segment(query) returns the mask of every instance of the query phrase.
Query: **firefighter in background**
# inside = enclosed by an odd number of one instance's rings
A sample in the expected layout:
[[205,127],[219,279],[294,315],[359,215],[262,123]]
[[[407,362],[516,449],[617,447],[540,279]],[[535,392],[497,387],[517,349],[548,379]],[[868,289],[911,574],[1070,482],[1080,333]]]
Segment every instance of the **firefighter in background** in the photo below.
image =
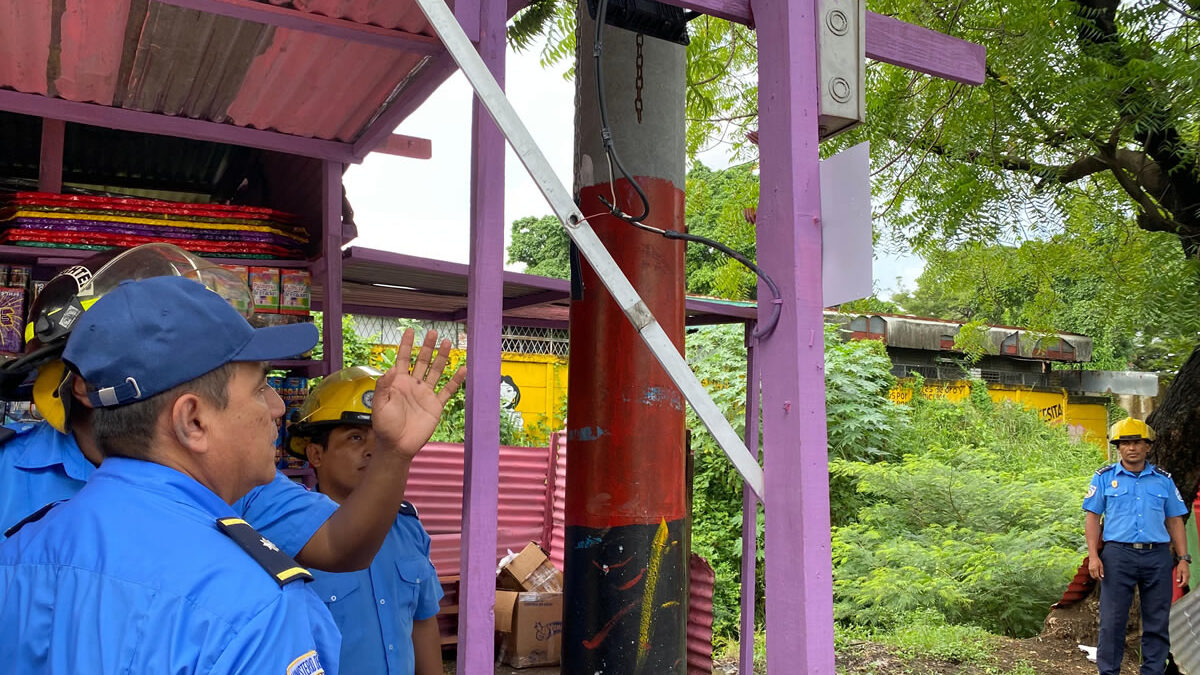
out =
[[[430,557],[430,538],[419,521],[416,507],[404,501],[380,550],[367,570],[342,574],[314,572],[313,589],[329,609],[343,635],[341,659],[343,672],[397,675],[442,675],[441,645],[436,616],[443,593]],[[381,373],[366,367],[352,367],[329,376],[312,390],[288,429],[289,452],[308,461],[316,472],[318,490],[339,504],[359,485],[376,452],[376,435],[372,425],[375,385]]]
[[1126,627],[1135,586],[1141,599],[1142,625],[1142,675],[1161,675],[1165,671],[1170,646],[1168,624],[1174,582],[1183,587],[1189,580],[1189,563],[1183,517],[1188,511],[1169,473],[1145,461],[1155,437],[1153,428],[1138,419],[1126,418],[1112,425],[1109,435],[1120,456],[1120,461],[1096,470],[1083,501],[1090,576],[1100,582],[1100,625],[1096,660],[1100,675],[1119,675],[1124,652]]

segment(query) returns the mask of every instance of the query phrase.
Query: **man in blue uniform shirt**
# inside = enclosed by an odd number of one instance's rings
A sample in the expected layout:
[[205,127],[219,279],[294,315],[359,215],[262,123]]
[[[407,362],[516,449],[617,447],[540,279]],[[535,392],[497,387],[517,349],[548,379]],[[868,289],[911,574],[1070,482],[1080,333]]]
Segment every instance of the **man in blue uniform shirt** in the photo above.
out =
[[[64,271],[48,284],[30,309],[30,348],[44,353],[39,379],[62,384],[45,400],[59,409],[55,427],[46,422],[0,430],[7,438],[0,437],[0,542],[11,527],[46,504],[70,498],[83,487],[103,457],[90,429],[92,414],[82,380],[62,371],[61,352],[73,325],[47,318],[81,315],[86,306],[135,271],[145,276],[186,274],[214,288],[229,289],[218,277],[223,271],[174,246],[153,243],[126,251],[116,259],[84,264]],[[420,390],[421,398],[411,400],[413,428],[403,439],[404,445],[381,446],[380,459],[355,493],[339,506],[320,493],[310,492],[278,473],[268,485],[256,487],[232,506],[236,512],[302,564],[330,571],[351,571],[367,567],[391,525],[402,496],[411,460],[433,431],[442,410],[431,385]],[[416,366],[424,375],[436,340],[436,332],[428,333]],[[454,393],[466,375],[460,368],[441,393]],[[437,382],[446,361],[439,357],[424,382]],[[411,354],[412,334],[406,331],[400,353]],[[442,351],[447,352],[450,344],[443,340]]]
[[[255,331],[221,298],[195,282],[170,276],[123,284],[83,314],[63,356],[89,385],[86,394],[94,407],[93,434],[106,459],[75,498],[25,525],[0,546],[0,648],[13,672],[63,673],[154,672],[282,672],[293,675],[337,672],[339,636],[326,609],[301,582],[310,575],[237,516],[230,506],[255,486],[272,482],[276,419],[284,412],[281,400],[265,382],[264,362],[305,351],[316,342],[316,330],[303,324]],[[378,382],[378,430],[390,447],[411,445],[415,435],[428,437],[449,392],[436,393],[424,374],[431,351],[423,349],[416,378],[396,368]]]
[[[436,618],[443,593],[430,558],[430,538],[421,525],[415,507],[405,501],[375,559],[367,570],[340,574],[316,572],[312,588],[329,609],[343,635],[341,659],[343,671],[387,675],[442,675],[440,636]],[[373,394],[379,373],[369,368],[347,368],[325,379],[310,393],[289,430],[288,451],[309,461],[316,471],[320,491],[339,503],[355,490],[376,453],[376,433],[372,430]]]
[[1165,670],[1170,646],[1168,624],[1173,582],[1185,586],[1189,577],[1189,562],[1183,520],[1187,508],[1169,474],[1146,461],[1154,436],[1154,430],[1142,421],[1126,418],[1113,425],[1109,435],[1122,460],[1096,470],[1082,505],[1086,513],[1085,529],[1091,577],[1100,581],[1100,625],[1097,654],[1099,675],[1119,675],[1124,652],[1126,627],[1135,586],[1140,594],[1142,617],[1142,675],[1161,675]]

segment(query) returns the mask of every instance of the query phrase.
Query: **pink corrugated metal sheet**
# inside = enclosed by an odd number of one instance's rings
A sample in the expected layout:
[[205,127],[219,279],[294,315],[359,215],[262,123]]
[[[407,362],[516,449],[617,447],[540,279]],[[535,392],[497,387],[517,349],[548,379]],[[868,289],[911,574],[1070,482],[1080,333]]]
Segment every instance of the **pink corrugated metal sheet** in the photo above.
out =
[[[440,576],[460,574],[461,533],[463,488],[463,446],[454,444],[429,443],[413,462],[406,493],[407,498],[418,507],[422,522],[432,539],[431,556]],[[518,551],[530,541],[540,541],[542,537],[546,505],[546,476],[549,452],[548,448],[502,447],[500,451],[500,470],[497,560],[508,550]]]
[[566,476],[567,466],[566,461],[567,443],[565,430],[553,434],[551,438],[551,446],[552,460],[554,466],[552,488],[552,496],[550,500],[550,513],[551,517],[548,529],[550,533],[550,544],[548,548],[551,561],[560,570],[564,570],[565,513],[566,487]]
[[402,78],[425,60],[423,56],[342,41],[295,30],[277,29],[272,43],[250,64],[240,88],[228,109],[228,116],[235,124],[262,129],[270,129],[301,136],[352,141],[388,98]]
[[0,0],[0,57],[0,85],[28,93],[47,93],[47,65],[49,53],[52,2],[30,2],[26,0]]
[[[433,33],[415,3],[389,0],[271,0],[272,4],[290,6],[302,11],[388,28],[429,35]],[[452,8],[455,2],[446,3]]]
[[[55,3],[0,0],[0,87],[61,98],[275,130],[299,136],[353,141],[426,59],[421,54],[342,41],[310,33],[214,15],[155,2],[123,0],[62,0],[60,13]],[[289,4],[296,10],[425,35],[432,33],[415,2],[388,0],[298,0]]]
[[687,675],[712,674],[713,594],[715,579],[714,571],[705,559],[693,553],[690,557],[689,574],[690,591],[687,630]]
[[[95,4],[95,0],[67,0],[60,24],[60,62],[70,67],[60,72],[54,83],[59,96],[66,99],[112,105],[118,76],[120,69],[130,6],[127,0],[115,3],[105,12],[88,11],[88,7]],[[50,6],[54,3],[24,3]]]

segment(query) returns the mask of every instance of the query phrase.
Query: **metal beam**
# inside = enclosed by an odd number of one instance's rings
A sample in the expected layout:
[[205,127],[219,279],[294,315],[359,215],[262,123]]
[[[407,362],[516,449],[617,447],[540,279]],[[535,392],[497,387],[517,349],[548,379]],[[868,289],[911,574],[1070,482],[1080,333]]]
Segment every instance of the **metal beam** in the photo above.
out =
[[281,28],[297,30],[335,39],[418,54],[432,55],[442,51],[440,41],[434,37],[306,12],[253,0],[155,0],[159,3],[197,11]]
[[238,145],[333,161],[358,163],[362,160],[354,156],[351,144],[327,140],[306,138],[197,119],[124,109],[89,103],[75,102],[33,94],[0,89],[0,109],[27,115],[124,130]]
[[763,497],[764,473],[728,421],[709,396],[696,376],[593,230],[506,97],[503,91],[461,29],[443,0],[417,0],[418,4],[476,92],[476,97],[496,122],[570,236],[660,364],[683,394],[742,476],[759,497]]

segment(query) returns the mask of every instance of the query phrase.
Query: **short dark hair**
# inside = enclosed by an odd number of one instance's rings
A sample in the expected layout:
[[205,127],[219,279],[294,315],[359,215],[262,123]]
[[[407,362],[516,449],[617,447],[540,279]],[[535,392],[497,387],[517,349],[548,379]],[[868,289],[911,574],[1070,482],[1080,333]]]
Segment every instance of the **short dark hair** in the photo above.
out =
[[103,455],[145,460],[150,459],[149,450],[153,443],[159,418],[181,395],[192,393],[223,410],[229,403],[228,386],[235,372],[236,363],[228,363],[212,371],[145,400],[114,407],[97,408],[92,421],[94,438]]

